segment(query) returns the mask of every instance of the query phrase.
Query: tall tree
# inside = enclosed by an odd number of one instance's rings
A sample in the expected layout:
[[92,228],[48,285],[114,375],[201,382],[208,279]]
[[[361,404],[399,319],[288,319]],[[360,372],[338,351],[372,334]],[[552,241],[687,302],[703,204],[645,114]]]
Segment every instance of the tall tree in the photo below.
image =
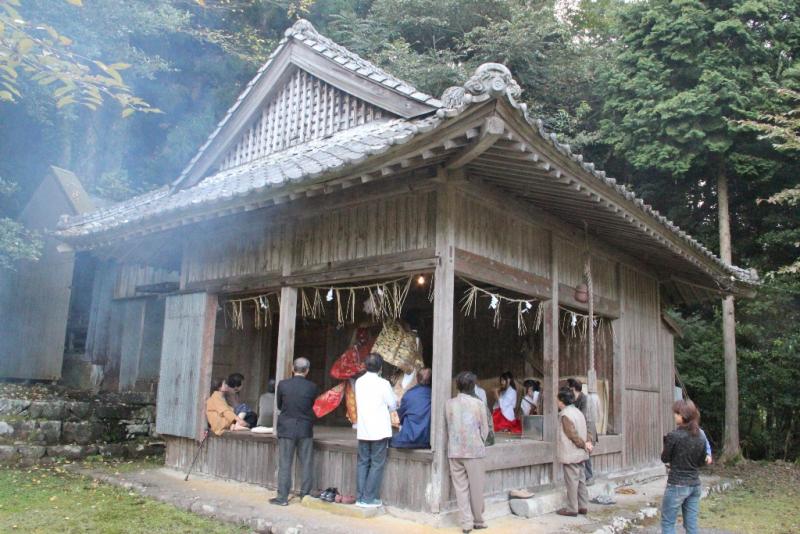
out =
[[[626,158],[637,168],[672,174],[683,179],[689,189],[715,188],[720,256],[726,263],[732,263],[729,185],[748,179],[744,168],[764,150],[755,141],[752,133],[743,131],[736,121],[751,118],[770,108],[770,90],[800,48],[800,3],[775,0],[752,0],[745,2],[730,0],[653,0],[632,4],[621,16],[619,49],[613,66],[604,77],[606,92],[601,132],[618,154]],[[726,397],[724,450],[727,457],[739,456],[738,391],[735,332],[734,299],[728,296],[723,301],[722,313]]]

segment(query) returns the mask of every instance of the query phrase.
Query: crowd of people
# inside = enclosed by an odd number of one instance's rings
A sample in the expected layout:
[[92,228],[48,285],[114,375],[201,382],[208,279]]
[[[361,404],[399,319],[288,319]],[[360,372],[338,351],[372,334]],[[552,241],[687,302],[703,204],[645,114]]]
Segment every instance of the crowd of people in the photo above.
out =
[[[455,377],[457,394],[446,402],[445,413],[449,469],[463,533],[486,528],[484,517],[484,488],[486,447],[493,445],[496,432],[521,433],[521,416],[541,414],[541,384],[535,380],[524,380],[522,400],[517,404],[517,387],[511,372],[502,373],[495,393],[496,401],[490,410],[485,392],[473,372],[463,371]],[[382,507],[380,493],[389,447],[430,449],[431,409],[431,368],[419,368],[410,379],[407,373],[393,384],[381,376],[385,364],[380,354],[370,353],[365,362],[365,372],[354,382],[358,421],[356,426],[357,450],[356,505],[363,508]],[[313,494],[313,429],[316,418],[313,408],[320,389],[307,378],[310,368],[309,360],[301,357],[293,361],[293,376],[278,383],[271,379],[259,402],[259,414],[254,413],[239,399],[244,377],[238,373],[214,382],[206,405],[209,430],[215,434],[261,426],[272,426],[276,405],[279,413],[275,427],[278,443],[278,490],[270,504],[288,506],[295,456],[301,471],[300,498]],[[673,407],[676,429],[665,436],[661,459],[670,469],[662,506],[662,532],[672,534],[680,510],[687,533],[696,532],[700,492],[699,467],[712,461],[709,443],[699,425],[699,413],[693,402],[680,400]],[[573,517],[588,513],[588,487],[593,481],[591,454],[598,439],[596,416],[579,380],[571,377],[557,393],[558,417],[558,457],[566,488],[566,503],[556,514]]]

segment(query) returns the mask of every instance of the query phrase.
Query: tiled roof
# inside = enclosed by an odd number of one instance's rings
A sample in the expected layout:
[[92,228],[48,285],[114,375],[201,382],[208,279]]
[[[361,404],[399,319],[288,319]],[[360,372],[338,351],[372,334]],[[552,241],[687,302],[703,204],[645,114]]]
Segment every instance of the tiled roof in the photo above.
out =
[[259,194],[271,189],[310,179],[337,169],[362,162],[369,157],[384,152],[393,146],[408,142],[418,133],[434,129],[442,120],[435,117],[407,120],[402,119],[380,120],[339,132],[326,139],[315,140],[209,176],[193,187],[172,191],[166,186],[124,202],[63,222],[59,233],[63,237],[74,237],[108,230],[158,217],[165,217],[216,203]]
[[[559,142],[555,134],[546,131],[541,121],[530,117],[524,104],[517,102],[520,90],[507,68],[497,64],[485,64],[461,87],[449,88],[442,96],[443,103],[435,101],[440,108],[435,115],[420,119],[380,120],[337,133],[325,139],[315,140],[215,174],[186,189],[171,190],[166,187],[99,211],[63,221],[59,234],[65,238],[83,236],[106,231],[154,218],[176,218],[197,208],[213,209],[213,205],[241,197],[255,198],[271,189],[303,181],[359,163],[396,145],[406,143],[419,133],[433,130],[449,118],[458,116],[472,104],[495,98],[506,98],[532,128],[558,152],[575,162],[582,168],[584,177],[610,189],[619,201],[625,201],[683,243],[685,247],[707,258],[724,273],[741,282],[752,284],[759,282],[755,272],[729,265],[624,186],[583,160],[582,155],[573,153],[569,145]],[[313,32],[315,41],[336,57],[352,59],[352,69],[358,68],[357,57]],[[286,34],[299,38],[311,32],[299,22]],[[390,84],[395,81],[386,75]]]
[[175,183],[179,183],[186,177],[214,140],[248,96],[270,66],[275,58],[292,39],[304,44],[316,53],[329,59],[356,74],[365,77],[407,97],[435,108],[441,107],[441,102],[437,99],[419,91],[408,83],[398,79],[366,60],[318,33],[311,23],[301,18],[291,27],[286,30],[284,37],[255,75],[248,83],[237,99],[219,122],[214,130],[179,176]]

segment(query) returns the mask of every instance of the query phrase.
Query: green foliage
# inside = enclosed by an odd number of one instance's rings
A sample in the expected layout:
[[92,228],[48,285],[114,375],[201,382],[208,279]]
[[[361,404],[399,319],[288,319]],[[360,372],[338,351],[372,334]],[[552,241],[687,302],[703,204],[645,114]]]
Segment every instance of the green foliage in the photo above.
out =
[[5,269],[15,270],[17,261],[26,260],[33,261],[38,260],[41,253],[42,243],[40,238],[37,233],[28,230],[21,224],[9,218],[3,217],[0,220],[0,272]]
[[[796,401],[795,389],[800,380],[800,331],[790,326],[800,323],[800,281],[795,276],[770,277],[754,300],[739,300],[737,312],[737,332],[739,367],[740,417],[743,451],[749,458],[794,459],[800,457],[800,407]],[[676,345],[676,366],[690,396],[702,410],[703,425],[718,450],[721,445],[724,416],[724,374],[720,315],[717,309],[712,315],[696,312],[684,319],[677,318],[684,330],[684,336]]]
[[800,4],[774,0],[763,0],[746,2],[685,0],[655,0],[634,4],[623,14],[620,24],[622,37],[613,67],[602,77],[606,90],[604,108],[606,117],[600,124],[605,140],[637,167],[658,169],[685,176],[693,170],[713,168],[730,154],[740,151],[749,139],[734,122],[753,117],[770,106],[771,93],[787,57],[791,57],[800,38]]
[[[23,87],[20,83],[20,76],[26,76],[33,82],[51,88],[51,94],[59,108],[73,104],[80,104],[95,111],[107,97],[117,102],[122,107],[122,116],[126,117],[136,112],[154,112],[158,111],[141,98],[133,94],[120,73],[132,66],[127,62],[104,63],[96,55],[94,59],[77,52],[72,39],[59,32],[54,25],[40,20],[32,20],[24,14],[23,0],[0,0],[0,101],[13,102],[23,97]],[[64,0],[64,5],[72,9],[80,8],[81,0]]]

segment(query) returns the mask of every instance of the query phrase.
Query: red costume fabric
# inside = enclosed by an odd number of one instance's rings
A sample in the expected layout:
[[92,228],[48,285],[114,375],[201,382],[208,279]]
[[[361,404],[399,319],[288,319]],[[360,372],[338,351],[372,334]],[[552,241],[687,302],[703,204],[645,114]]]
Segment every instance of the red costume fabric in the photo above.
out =
[[501,408],[495,408],[492,413],[494,428],[495,433],[504,431],[508,431],[512,433],[522,433],[521,421],[517,419],[510,421],[504,417],[500,409]]

